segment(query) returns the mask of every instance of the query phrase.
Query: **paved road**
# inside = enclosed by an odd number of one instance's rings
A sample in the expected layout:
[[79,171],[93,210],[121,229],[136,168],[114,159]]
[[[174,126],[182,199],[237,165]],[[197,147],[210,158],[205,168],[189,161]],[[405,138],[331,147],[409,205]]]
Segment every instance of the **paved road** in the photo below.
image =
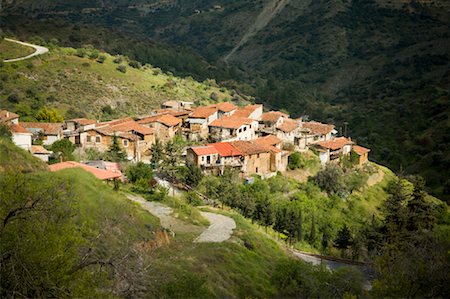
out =
[[14,62],[29,59],[35,56],[41,55],[46,53],[49,52],[49,49],[45,47],[40,46],[19,41],[7,38],[4,39],[7,40],[7,41],[17,43],[22,45],[31,47],[35,49],[36,51],[33,53],[27,56],[19,58],[4,60],[4,62]]
[[194,242],[214,242],[218,243],[223,242],[229,239],[232,235],[233,231],[236,227],[235,221],[231,218],[226,216],[213,213],[205,212],[201,212],[201,215],[208,220],[211,224],[199,237],[194,240]]

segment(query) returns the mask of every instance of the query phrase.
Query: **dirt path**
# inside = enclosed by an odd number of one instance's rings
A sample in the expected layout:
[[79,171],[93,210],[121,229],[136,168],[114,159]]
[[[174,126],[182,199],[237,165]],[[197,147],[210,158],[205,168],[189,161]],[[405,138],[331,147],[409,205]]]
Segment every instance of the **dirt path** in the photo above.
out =
[[33,53],[27,56],[19,58],[9,59],[3,61],[5,62],[15,62],[32,58],[32,57],[44,54],[50,51],[49,50],[49,49],[45,47],[40,46],[19,41],[7,38],[4,39],[7,41],[12,42],[26,46],[34,48],[36,51]]
[[132,201],[140,204],[142,208],[159,218],[163,228],[169,229],[176,233],[200,233],[204,231],[202,227],[187,223],[176,218],[171,216],[173,211],[171,208],[161,203],[155,202],[150,202],[139,196],[127,194],[128,199]]
[[233,231],[236,227],[235,221],[231,218],[226,216],[213,213],[205,212],[201,212],[201,215],[207,219],[211,224],[198,238],[193,241],[196,242],[223,242],[229,239],[232,235]]
[[224,61],[227,63],[230,59],[240,47],[247,43],[249,39],[256,35],[256,34],[267,26],[274,17],[286,7],[290,0],[273,0],[265,6],[252,25],[248,29],[236,46],[224,57]]

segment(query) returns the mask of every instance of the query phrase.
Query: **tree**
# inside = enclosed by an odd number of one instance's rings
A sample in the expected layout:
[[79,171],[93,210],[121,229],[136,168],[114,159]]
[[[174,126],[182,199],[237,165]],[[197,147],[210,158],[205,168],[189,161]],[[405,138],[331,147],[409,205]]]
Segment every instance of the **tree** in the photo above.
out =
[[124,151],[119,143],[118,135],[114,134],[112,139],[112,143],[107,151],[106,155],[109,160],[113,162],[119,162],[126,161],[127,159],[127,155]]
[[99,56],[97,60],[98,63],[104,63],[106,61],[107,57],[106,55],[103,54],[99,55]]
[[315,176],[310,178],[312,182],[318,185],[321,189],[325,191],[329,194],[335,194],[346,190],[343,181],[343,173],[342,169],[338,166],[333,164],[328,164],[326,168],[318,172]]
[[123,73],[126,73],[127,69],[125,65],[119,65],[117,68],[117,70]]
[[293,170],[304,167],[302,156],[299,152],[293,152],[288,158],[288,168],[292,170]]
[[46,122],[55,123],[59,123],[64,121],[64,119],[56,109],[50,109],[45,106],[40,110],[39,110],[37,114],[36,115],[36,119],[40,122]]
[[53,143],[50,148],[57,157],[60,160],[65,161],[69,161],[74,160],[74,158],[73,153],[76,147],[69,139],[64,138]]
[[128,166],[126,170],[126,174],[129,181],[133,183],[137,182],[139,179],[143,179],[147,181],[147,182],[153,179],[153,172],[150,166],[142,162],[139,162]]
[[187,165],[180,168],[179,167],[178,176],[183,182],[189,186],[194,188],[197,187],[201,180],[202,180],[203,176],[201,169],[194,164],[190,163],[187,163]]
[[176,177],[176,173],[181,162],[181,157],[183,148],[183,144],[182,140],[174,138],[176,139],[171,140],[167,142],[164,148],[164,154],[162,164],[161,164],[163,172],[173,178]]
[[152,145],[151,150],[151,158],[150,162],[152,166],[154,169],[158,169],[162,160],[164,159],[164,152],[163,145],[160,141],[159,139],[156,139],[154,144]]
[[344,225],[338,232],[337,236],[334,241],[334,246],[339,249],[341,250],[341,254],[343,257],[345,252],[352,244],[352,237],[350,231],[345,223]]

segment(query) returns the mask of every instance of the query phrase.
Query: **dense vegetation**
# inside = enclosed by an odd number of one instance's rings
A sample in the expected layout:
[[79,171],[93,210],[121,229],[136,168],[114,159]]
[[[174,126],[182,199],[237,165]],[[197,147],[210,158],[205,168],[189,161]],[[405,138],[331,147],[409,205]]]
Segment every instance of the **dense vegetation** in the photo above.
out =
[[[121,1],[93,3],[60,1],[58,5],[47,3],[36,8],[30,0],[6,6],[5,13],[10,13],[10,17],[4,19],[5,27],[22,36],[29,37],[37,34],[45,36],[47,40],[56,37],[65,44],[80,46],[88,42],[114,53],[123,53],[144,63],[149,63],[181,75],[189,74],[199,79],[214,78],[221,83],[255,96],[261,101],[275,108],[286,108],[295,116],[305,114],[320,120],[333,122],[342,128],[345,121],[349,124],[347,133],[357,138],[358,142],[373,149],[371,156],[378,162],[396,170],[425,176],[430,191],[447,200],[450,183],[448,175],[449,140],[448,111],[449,57],[445,45],[449,40],[448,22],[450,18],[449,8],[445,1],[422,2],[414,1],[397,5],[399,1],[315,1],[308,3],[292,1],[266,27],[239,49],[226,66],[221,60],[240,39],[262,9],[271,0],[255,1],[231,1],[215,1],[214,6],[208,1],[186,1],[174,3],[158,2],[146,5],[140,1]],[[20,15],[29,11],[51,22],[24,21]],[[150,41],[147,37],[180,47],[175,49]],[[113,33],[104,29],[112,27],[126,33]],[[89,12],[80,10],[87,7],[99,8]],[[57,11],[65,11],[65,16],[57,16]]]

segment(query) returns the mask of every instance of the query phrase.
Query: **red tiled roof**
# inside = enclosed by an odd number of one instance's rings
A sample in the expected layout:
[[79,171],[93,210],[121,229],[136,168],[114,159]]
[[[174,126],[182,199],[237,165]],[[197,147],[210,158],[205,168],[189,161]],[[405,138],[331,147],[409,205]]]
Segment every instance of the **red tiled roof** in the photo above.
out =
[[223,102],[213,105],[211,105],[211,107],[215,107],[217,110],[225,112],[229,112],[237,109],[238,108],[234,105],[228,102]]
[[214,107],[206,106],[208,107],[200,107],[196,108],[190,116],[192,118],[206,118],[214,114],[214,113],[218,110]]
[[252,113],[261,107],[263,106],[259,104],[254,104],[256,105],[248,105],[244,107],[238,109],[237,111],[233,113],[234,116],[239,117],[244,117],[249,118]]
[[31,153],[34,154],[50,154],[53,153],[47,150],[43,147],[41,146],[33,145],[31,148]]
[[117,173],[112,171],[101,169],[100,169],[80,163],[72,161],[69,161],[65,162],[49,165],[50,171],[54,172],[65,169],[70,168],[81,168],[91,173],[99,179],[102,180],[106,180],[115,178],[119,178],[122,176],[121,173]]
[[225,116],[212,122],[209,126],[226,128],[237,129],[244,125],[248,125],[252,124],[253,120],[246,118],[236,117],[234,115],[230,116]]
[[353,150],[356,154],[360,155],[363,155],[370,152],[370,149],[357,145],[355,145],[353,146]]
[[134,122],[134,120],[130,117],[125,117],[127,118],[118,119],[105,122],[99,123],[99,126],[108,125],[112,125],[110,126],[117,125],[125,123]]
[[342,149],[345,145],[349,145],[354,143],[353,142],[345,137],[339,137],[328,141],[324,141],[315,143],[315,144],[327,149],[334,150]]
[[97,123],[97,122],[98,121],[89,119],[83,118],[79,118],[70,120],[69,121],[75,122],[83,126],[84,126]]
[[282,131],[287,133],[291,132],[297,128],[299,127],[299,123],[297,121],[289,119],[287,119],[279,126],[276,128]]
[[266,135],[268,136],[261,137],[254,140],[253,141],[258,144],[264,146],[273,146],[281,143],[281,139],[273,135]]
[[290,116],[286,114],[279,111],[269,111],[271,112],[263,113],[261,119],[263,122],[267,122],[276,123],[280,117],[288,118]]
[[102,127],[93,129],[97,132],[103,135],[108,136],[114,136],[112,135],[116,134],[116,136],[123,139],[127,139],[133,141],[135,141],[139,139],[138,136],[135,135],[131,133],[117,131],[114,127],[110,126],[104,126]]
[[209,146],[213,146],[216,149],[220,156],[225,157],[242,156],[242,152],[231,144],[232,143],[226,142],[217,142],[219,143],[209,144]]
[[195,152],[197,156],[209,155],[214,154],[218,154],[218,153],[217,149],[213,146],[211,145],[207,145],[209,146],[203,146],[191,147],[191,149]]
[[330,133],[333,129],[334,131],[334,125],[328,124],[324,124],[319,122],[311,121],[309,122],[305,122],[302,124],[304,128],[305,128],[309,129],[311,133],[316,134],[320,134],[324,135]]
[[16,114],[12,112],[10,112],[6,110],[0,110],[0,121],[6,122],[20,117]]
[[[188,110],[175,110],[170,108],[166,108],[164,109],[158,109],[154,111],[157,115],[162,114],[169,114],[176,117],[185,116],[189,115],[192,112]],[[141,119],[146,119],[144,118],[143,118]]]
[[29,129],[41,129],[45,135],[58,135],[62,130],[63,123],[50,123],[30,122],[22,122],[20,123],[24,128]]
[[250,155],[268,152],[271,150],[267,146],[263,146],[251,141],[234,141],[230,143],[239,150],[244,155]]
[[26,134],[30,134],[31,136],[31,133],[23,127],[21,125],[15,124],[11,124],[9,127],[11,131],[11,132],[15,133]]
[[169,127],[178,125],[179,124],[182,122],[181,120],[169,114],[165,114],[167,115],[162,115],[157,121]]

